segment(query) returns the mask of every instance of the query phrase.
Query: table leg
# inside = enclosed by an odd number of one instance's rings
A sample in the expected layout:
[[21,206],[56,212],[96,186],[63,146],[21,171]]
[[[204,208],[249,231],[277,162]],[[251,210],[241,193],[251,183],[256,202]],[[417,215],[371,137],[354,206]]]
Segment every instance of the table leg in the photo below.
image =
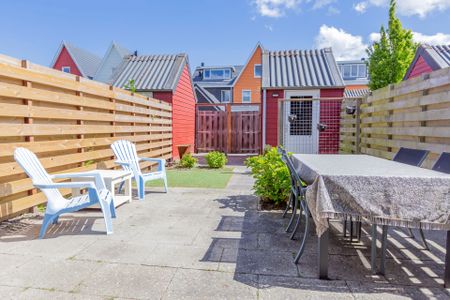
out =
[[116,205],[115,196],[115,185],[112,181],[111,179],[106,179],[105,177],[104,181],[105,179],[105,184],[106,188],[110,191],[112,197],[113,203],[114,201],[114,206]]
[[377,270],[376,271],[377,249],[377,244],[376,246],[377,238],[377,226],[376,224],[372,224],[371,241],[371,269],[373,274],[375,274]]
[[329,229],[327,229],[318,239],[318,257],[319,275],[319,279],[328,279],[328,262],[329,256],[328,258],[329,237]]
[[450,288],[450,231],[447,231],[446,250],[445,265],[444,280],[444,284],[445,288]]
[[129,197],[129,198],[128,202],[131,203],[132,201],[132,193],[131,178],[128,178],[125,183],[124,191],[125,195]]
[[384,275],[385,273],[385,261],[386,257],[387,241],[388,226],[387,225],[383,225],[382,228],[382,244],[381,253],[380,270],[380,274]]

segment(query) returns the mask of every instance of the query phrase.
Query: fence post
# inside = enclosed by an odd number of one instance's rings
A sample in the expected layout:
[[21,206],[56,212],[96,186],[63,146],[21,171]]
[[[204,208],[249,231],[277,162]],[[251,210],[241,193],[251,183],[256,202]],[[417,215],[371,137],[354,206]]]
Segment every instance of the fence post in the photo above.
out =
[[226,106],[227,124],[227,153],[231,153],[232,136],[231,135],[232,120],[231,111],[231,104],[227,104]]
[[360,149],[361,133],[360,124],[361,126],[360,110],[360,106],[363,98],[358,98],[356,101],[356,126],[355,133],[356,137],[355,144],[355,153],[358,154],[360,153]]

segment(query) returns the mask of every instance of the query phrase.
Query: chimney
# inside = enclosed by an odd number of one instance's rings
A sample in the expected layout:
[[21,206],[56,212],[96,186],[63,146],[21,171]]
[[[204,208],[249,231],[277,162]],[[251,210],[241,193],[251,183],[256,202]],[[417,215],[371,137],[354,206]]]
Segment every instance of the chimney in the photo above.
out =
[[136,56],[138,55],[138,52],[139,51],[135,50],[133,55]]
[[205,64],[203,63],[205,62],[201,62],[201,67],[204,67]]

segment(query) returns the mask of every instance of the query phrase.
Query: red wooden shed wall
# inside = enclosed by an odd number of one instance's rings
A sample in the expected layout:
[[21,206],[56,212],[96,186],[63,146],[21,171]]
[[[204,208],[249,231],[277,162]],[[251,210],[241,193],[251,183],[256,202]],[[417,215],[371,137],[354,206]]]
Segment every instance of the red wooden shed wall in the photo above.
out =
[[79,70],[76,65],[74,61],[65,47],[64,46],[60,53],[58,58],[56,60],[55,64],[52,66],[53,68],[61,71],[63,66],[69,66],[71,71],[70,73],[76,75],[82,76],[81,72]]
[[177,145],[190,145],[190,151],[193,152],[195,133],[195,98],[189,70],[187,65],[186,65],[178,82],[178,84],[173,94],[170,92],[153,92],[153,98],[172,103],[173,113],[173,121],[172,125],[173,135],[172,139],[173,141],[173,159],[179,159],[179,155]]
[[[319,137],[319,154],[331,154],[338,153],[339,149],[339,134],[341,105],[342,101],[341,99],[337,100],[320,100],[320,123],[327,126],[326,130],[320,132]],[[320,98],[326,98],[343,97],[344,93],[344,89],[322,89],[320,92]]]
[[433,71],[431,67],[426,63],[425,59],[421,56],[419,56],[419,57],[415,64],[414,64],[413,68],[410,73],[408,79],[411,78],[419,76],[422,74],[427,73],[429,73]]
[[278,99],[284,99],[284,90],[268,90],[266,94],[266,145],[277,146],[278,144]]

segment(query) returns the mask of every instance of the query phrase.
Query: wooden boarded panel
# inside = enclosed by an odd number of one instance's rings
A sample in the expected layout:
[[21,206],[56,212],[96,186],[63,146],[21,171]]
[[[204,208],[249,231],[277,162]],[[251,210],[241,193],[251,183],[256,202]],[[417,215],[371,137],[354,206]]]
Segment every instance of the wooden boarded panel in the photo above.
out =
[[[4,56],[0,56],[0,219],[7,218],[46,201],[45,196],[34,189],[30,180],[13,160],[13,150],[18,147],[25,147],[36,153],[50,173],[90,170],[97,168],[106,169],[117,168],[110,146],[115,140],[126,139],[136,143],[139,156],[172,158],[172,107],[168,103],[139,95],[117,88],[44,67]],[[149,169],[152,165],[145,162],[141,167]]]
[[374,91],[371,95],[362,101],[360,108],[360,114],[358,119],[353,119],[345,115],[344,108],[341,117],[341,152],[353,152],[356,142],[355,123],[359,119],[360,124],[359,147],[363,153],[391,159],[400,147],[428,150],[430,153],[422,166],[430,168],[442,152],[450,152],[450,68],[440,70]]

